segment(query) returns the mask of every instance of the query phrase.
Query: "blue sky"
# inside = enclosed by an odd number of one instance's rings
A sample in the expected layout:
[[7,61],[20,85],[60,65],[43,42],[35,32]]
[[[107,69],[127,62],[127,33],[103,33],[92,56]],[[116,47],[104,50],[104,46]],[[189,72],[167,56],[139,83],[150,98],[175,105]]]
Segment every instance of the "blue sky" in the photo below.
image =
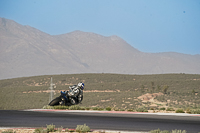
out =
[[68,33],[77,30],[88,32],[92,32],[106,36],[117,35],[126,41],[135,48],[143,52],[155,53],[162,52],[176,52],[188,54],[200,54],[200,0],[0,0],[0,17],[11,19],[23,25],[29,25],[49,34],[54,35]]

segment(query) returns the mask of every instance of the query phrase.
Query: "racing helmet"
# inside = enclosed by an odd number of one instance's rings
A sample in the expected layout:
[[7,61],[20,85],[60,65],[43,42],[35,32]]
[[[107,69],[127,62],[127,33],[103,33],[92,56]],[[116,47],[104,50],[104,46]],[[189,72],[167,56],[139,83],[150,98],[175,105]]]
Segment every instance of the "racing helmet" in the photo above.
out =
[[83,91],[84,87],[84,83],[80,82],[79,84],[78,82],[78,87],[80,87]]

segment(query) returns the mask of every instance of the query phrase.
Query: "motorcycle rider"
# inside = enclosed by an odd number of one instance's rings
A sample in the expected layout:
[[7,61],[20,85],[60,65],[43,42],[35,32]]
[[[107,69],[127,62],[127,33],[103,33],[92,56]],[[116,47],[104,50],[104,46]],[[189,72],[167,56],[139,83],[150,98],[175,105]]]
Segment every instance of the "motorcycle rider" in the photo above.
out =
[[58,97],[52,100],[49,104],[51,106],[60,105],[64,105],[68,106],[75,105],[81,103],[81,102],[83,99],[83,95],[84,83],[80,82],[79,84],[78,82],[78,85],[69,86],[69,89],[71,90],[67,91],[61,91],[61,95]]
[[77,97],[78,103],[80,103],[83,99],[83,95],[84,83],[80,82],[79,84],[78,82],[78,85],[69,86],[69,89],[71,90],[67,91],[67,95],[71,97]]

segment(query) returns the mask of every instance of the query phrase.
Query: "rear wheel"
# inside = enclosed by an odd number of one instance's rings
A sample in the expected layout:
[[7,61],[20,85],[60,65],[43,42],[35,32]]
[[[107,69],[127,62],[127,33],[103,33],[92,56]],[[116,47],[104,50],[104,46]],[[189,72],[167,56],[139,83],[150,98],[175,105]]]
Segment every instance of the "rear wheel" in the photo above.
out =
[[61,101],[61,99],[62,98],[58,97],[54,99],[48,104],[51,106],[59,105]]

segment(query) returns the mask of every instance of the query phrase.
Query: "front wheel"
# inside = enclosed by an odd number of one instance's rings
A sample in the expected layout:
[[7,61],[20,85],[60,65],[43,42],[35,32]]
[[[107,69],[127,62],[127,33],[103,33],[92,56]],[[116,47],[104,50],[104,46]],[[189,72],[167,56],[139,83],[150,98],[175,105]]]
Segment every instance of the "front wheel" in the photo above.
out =
[[59,105],[61,101],[61,99],[62,98],[58,97],[54,99],[48,104],[51,106]]
[[75,98],[71,98],[70,101],[71,105],[76,105],[77,104],[77,100]]

